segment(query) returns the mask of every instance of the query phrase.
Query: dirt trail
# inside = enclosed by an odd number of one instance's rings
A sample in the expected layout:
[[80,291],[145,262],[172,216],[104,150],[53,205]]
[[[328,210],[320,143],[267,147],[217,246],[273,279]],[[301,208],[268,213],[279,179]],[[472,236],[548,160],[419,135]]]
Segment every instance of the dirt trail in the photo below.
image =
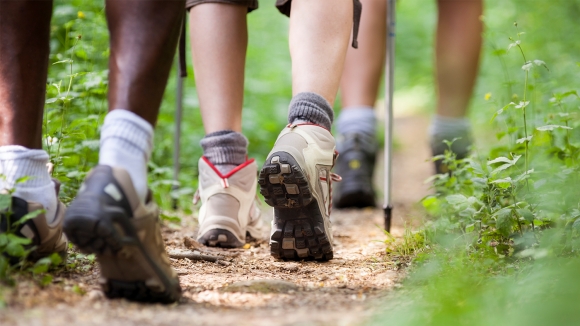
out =
[[[105,300],[96,283],[98,267],[89,267],[87,271],[58,275],[54,283],[43,290],[26,279],[5,295],[9,307],[0,311],[0,325],[125,325],[262,325],[288,325],[301,323],[314,324],[343,325],[359,324],[371,316],[380,303],[380,299],[402,278],[403,273],[397,263],[386,259],[382,242],[385,238],[378,226],[382,226],[382,209],[367,209],[352,211],[334,211],[332,217],[335,237],[335,259],[327,263],[307,262],[282,262],[270,257],[267,243],[256,244],[250,249],[231,250],[201,249],[216,255],[224,255],[232,263],[227,266],[209,262],[182,260],[173,260],[174,267],[178,270],[184,294],[182,302],[170,306],[137,304],[121,300]],[[400,236],[404,230],[404,220],[422,214],[416,208],[416,202],[427,193],[428,188],[423,182],[431,174],[431,165],[424,161],[429,155],[426,144],[427,119],[415,117],[397,118],[395,132],[401,146],[395,157],[393,186],[395,203],[393,234]],[[195,226],[184,222],[183,228],[167,227],[163,232],[169,250],[186,249],[183,239],[195,237]],[[271,211],[264,209],[270,219]]]

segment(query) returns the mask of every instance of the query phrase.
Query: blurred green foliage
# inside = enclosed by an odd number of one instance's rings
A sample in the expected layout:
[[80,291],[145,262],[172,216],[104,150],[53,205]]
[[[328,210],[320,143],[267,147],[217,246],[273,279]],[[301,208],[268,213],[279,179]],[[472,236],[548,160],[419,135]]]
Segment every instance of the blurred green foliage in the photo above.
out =
[[423,204],[432,218],[421,232],[425,235],[427,246],[417,256],[402,289],[393,293],[385,303],[384,312],[378,315],[370,324],[423,325],[576,325],[579,317],[575,302],[580,293],[576,277],[580,260],[580,211],[579,165],[580,153],[578,77],[580,70],[578,45],[573,37],[580,29],[576,21],[580,5],[572,1],[555,1],[548,3],[521,0],[501,1],[486,1],[485,23],[486,31],[482,65],[471,113],[476,128],[477,148],[472,158],[457,160],[450,152],[440,157],[450,168],[452,175],[440,175],[433,178],[435,193],[425,198]]

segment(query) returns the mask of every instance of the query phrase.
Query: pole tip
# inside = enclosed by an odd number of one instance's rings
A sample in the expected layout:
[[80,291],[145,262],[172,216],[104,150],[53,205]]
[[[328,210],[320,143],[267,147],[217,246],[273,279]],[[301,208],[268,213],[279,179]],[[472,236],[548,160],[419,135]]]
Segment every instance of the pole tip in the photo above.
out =
[[388,232],[390,232],[391,227],[392,213],[392,206],[388,205],[390,206],[385,207],[384,210],[384,220],[385,230]]

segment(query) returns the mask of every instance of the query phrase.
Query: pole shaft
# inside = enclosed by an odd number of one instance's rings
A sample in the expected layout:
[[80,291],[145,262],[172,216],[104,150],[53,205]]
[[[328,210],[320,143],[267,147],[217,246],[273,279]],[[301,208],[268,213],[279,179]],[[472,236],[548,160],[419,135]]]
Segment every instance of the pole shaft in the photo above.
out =
[[394,82],[395,60],[396,15],[395,12],[396,0],[388,0],[387,11],[387,29],[385,75],[385,135],[384,144],[385,142],[384,159],[385,168],[384,175],[384,196],[383,207],[385,211],[385,229],[390,232],[392,204],[392,183],[393,125],[393,100]]
[[[175,102],[176,100],[175,119],[174,141],[173,162],[173,178],[174,184],[172,188],[173,190],[177,190],[180,187],[177,185],[178,181],[178,177],[180,169],[180,149],[181,127],[183,104],[183,77],[179,74],[180,66],[179,60],[176,60],[177,64],[177,72],[176,95]],[[173,208],[177,209],[178,204],[176,199],[174,199],[173,204]]]

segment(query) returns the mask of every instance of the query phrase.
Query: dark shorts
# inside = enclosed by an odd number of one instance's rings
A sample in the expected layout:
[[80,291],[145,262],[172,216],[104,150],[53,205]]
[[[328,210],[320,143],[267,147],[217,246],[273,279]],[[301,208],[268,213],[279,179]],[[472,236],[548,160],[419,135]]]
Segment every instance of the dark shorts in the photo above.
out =
[[[244,6],[248,8],[248,13],[258,8],[258,0],[186,0],[186,6],[185,6],[188,11],[193,7],[199,4],[208,3],[219,3],[239,5]],[[352,45],[355,49],[358,47],[357,38],[360,21],[362,6],[360,0],[353,0],[354,6],[354,11],[353,40]],[[276,6],[281,13],[289,17],[290,16],[292,0],[276,0]],[[331,1],[333,0],[326,0]]]
[[[248,8],[248,13],[258,8],[258,0],[186,0],[186,9],[190,9],[194,6],[205,3],[217,3],[232,4],[244,6]],[[282,13],[289,17],[290,14],[291,0],[276,0],[276,6],[280,11]]]

